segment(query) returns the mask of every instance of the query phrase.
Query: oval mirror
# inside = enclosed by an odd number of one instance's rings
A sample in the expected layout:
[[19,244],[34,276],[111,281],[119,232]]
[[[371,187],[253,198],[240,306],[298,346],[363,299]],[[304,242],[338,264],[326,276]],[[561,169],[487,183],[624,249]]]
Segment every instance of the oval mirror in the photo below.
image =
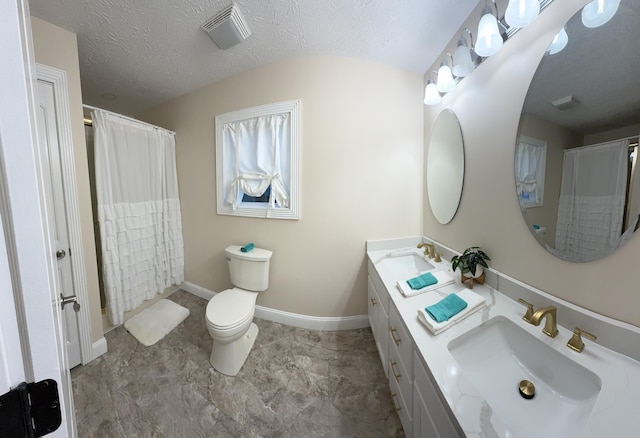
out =
[[640,174],[637,170],[638,135],[640,131],[640,74],[640,1],[622,0],[614,16],[605,22],[580,10],[568,21],[551,43],[534,76],[524,103],[515,150],[515,171],[516,191],[522,212],[529,229],[543,247],[559,258],[574,262],[588,262],[607,256],[628,240],[637,228],[640,209]]
[[438,116],[433,127],[429,144],[426,169],[427,175],[427,190],[431,209],[437,221],[442,224],[448,224],[453,218],[458,208],[462,192],[464,176],[464,146],[461,128],[455,113],[449,109],[445,109]]

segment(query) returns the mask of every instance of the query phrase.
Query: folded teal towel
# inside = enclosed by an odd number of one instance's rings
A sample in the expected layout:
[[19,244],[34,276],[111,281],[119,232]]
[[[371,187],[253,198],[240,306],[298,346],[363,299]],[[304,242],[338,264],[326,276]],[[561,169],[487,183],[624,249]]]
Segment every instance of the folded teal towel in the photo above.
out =
[[441,322],[446,321],[460,312],[467,307],[468,303],[454,293],[447,296],[437,303],[433,305],[426,307],[425,310],[429,315],[433,319],[437,322]]
[[241,252],[245,252],[245,253],[250,251],[255,248],[253,243],[249,243],[244,246],[240,248]]
[[428,272],[417,277],[407,280],[407,284],[414,290],[418,290],[423,288],[437,283],[438,281],[436,277],[432,273]]

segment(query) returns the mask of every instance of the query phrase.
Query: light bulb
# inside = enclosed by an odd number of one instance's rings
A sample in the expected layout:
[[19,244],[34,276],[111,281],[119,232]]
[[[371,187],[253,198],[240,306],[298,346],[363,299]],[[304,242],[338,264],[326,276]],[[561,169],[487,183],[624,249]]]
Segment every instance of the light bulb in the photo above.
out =
[[453,60],[454,65],[452,70],[453,74],[457,77],[465,77],[473,71],[474,67],[469,48],[466,43],[466,40],[460,39],[458,43],[457,47],[454,53]]
[[582,21],[584,25],[589,28],[594,28],[602,26],[610,20],[616,13],[620,4],[620,0],[594,0],[583,7],[582,12]]
[[478,27],[477,40],[475,46],[475,51],[479,56],[486,57],[492,56],[500,50],[503,44],[503,40],[499,32],[497,20],[491,12],[491,10],[488,6],[483,9]]
[[533,22],[538,17],[540,10],[540,4],[538,0],[510,0],[507,8],[505,12],[505,21],[510,27],[519,28],[525,27]]
[[443,61],[438,71],[437,78],[437,90],[442,93],[446,93],[450,91],[455,87],[455,83],[450,67]]
[[568,42],[568,36],[564,27],[560,31],[554,38],[548,48],[547,51],[548,54],[551,55],[555,54],[563,50],[566,46]]
[[427,105],[438,105],[441,101],[441,97],[439,93],[435,84],[430,80],[429,81],[425,88],[425,94],[424,103]]

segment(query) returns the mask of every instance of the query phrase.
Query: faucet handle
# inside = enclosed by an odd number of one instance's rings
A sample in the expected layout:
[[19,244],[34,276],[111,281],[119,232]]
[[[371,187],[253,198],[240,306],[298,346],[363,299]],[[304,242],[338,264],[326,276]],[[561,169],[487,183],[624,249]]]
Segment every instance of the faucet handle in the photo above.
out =
[[577,327],[576,327],[573,334],[572,338],[568,341],[567,346],[573,350],[579,353],[583,351],[584,347],[584,343],[582,340],[581,335],[587,336],[586,337],[594,342],[597,338],[596,336]]
[[533,315],[534,311],[533,304],[529,303],[523,299],[519,297],[518,302],[528,308],[525,314],[522,318],[525,322],[530,323],[531,323],[531,319]]

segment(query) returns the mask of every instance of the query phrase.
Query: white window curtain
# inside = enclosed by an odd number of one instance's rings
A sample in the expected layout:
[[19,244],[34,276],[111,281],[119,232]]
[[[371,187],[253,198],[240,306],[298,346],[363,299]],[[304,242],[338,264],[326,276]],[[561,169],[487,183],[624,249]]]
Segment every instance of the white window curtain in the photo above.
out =
[[580,261],[591,261],[609,254],[619,245],[622,231],[627,179],[628,141],[623,140],[568,150],[564,151],[562,180],[556,229],[556,248],[565,259]]
[[537,140],[521,137],[516,149],[515,160],[515,165],[516,187],[519,201],[522,208],[534,207],[543,205],[544,183],[546,164],[546,143]]
[[184,279],[184,256],[180,204],[178,194],[175,154],[175,139],[172,133],[146,124],[125,119],[114,114],[100,110],[93,111],[96,185],[107,315],[113,324],[122,324],[125,311],[134,309],[169,286],[182,283]]
[[269,204],[272,209],[277,205],[284,207],[289,207],[289,198],[290,176],[288,172],[283,174],[283,170],[290,169],[289,154],[282,154],[281,147],[290,144],[290,117],[286,114],[263,116],[231,123],[226,123],[223,129],[225,156],[230,158],[224,161],[224,172],[225,178],[224,185],[226,193],[225,202],[235,209],[242,203],[242,193],[255,197],[262,196],[270,185],[271,187]]

